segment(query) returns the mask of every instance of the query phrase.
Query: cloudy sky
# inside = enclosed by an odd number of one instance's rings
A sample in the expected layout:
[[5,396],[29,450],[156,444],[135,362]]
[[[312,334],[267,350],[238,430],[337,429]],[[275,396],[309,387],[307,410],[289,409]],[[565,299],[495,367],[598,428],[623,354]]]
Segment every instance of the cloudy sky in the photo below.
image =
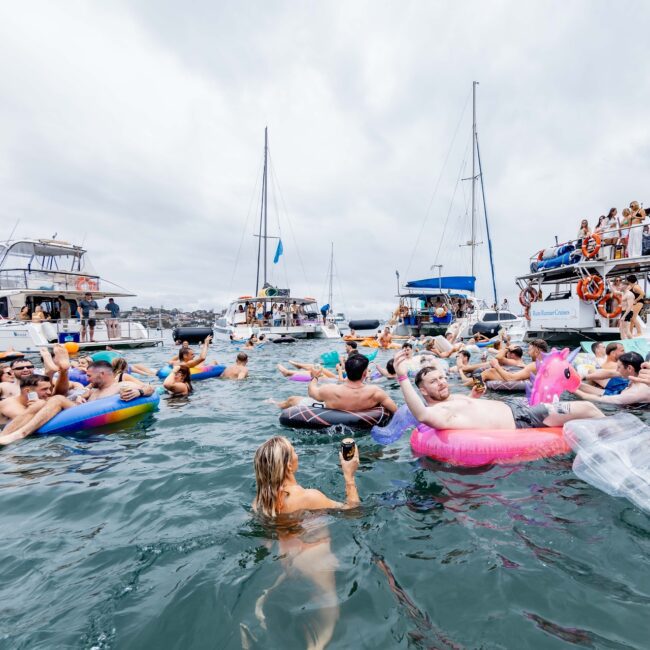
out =
[[[634,199],[648,203],[650,147],[648,26],[650,5],[642,1],[446,2],[429,1],[175,2],[159,0],[54,3],[29,1],[0,4],[0,236],[8,237],[18,219],[17,236],[60,238],[86,244],[97,272],[139,295],[134,304],[221,308],[234,296],[254,291],[257,219],[264,129],[268,124],[272,164],[269,204],[269,231],[282,235],[285,254],[271,278],[296,293],[325,297],[330,242],[335,243],[335,306],[357,316],[380,315],[394,306],[397,268],[403,280],[432,276],[431,264],[443,263],[443,274],[469,274],[469,251],[458,245],[469,238],[469,196],[470,154],[472,80],[478,80],[478,130],[500,293],[515,296],[514,277],[526,270],[528,255],[559,238],[574,238],[580,218],[593,220],[613,206],[621,208]],[[478,294],[489,295],[487,253],[483,245],[478,254]]]

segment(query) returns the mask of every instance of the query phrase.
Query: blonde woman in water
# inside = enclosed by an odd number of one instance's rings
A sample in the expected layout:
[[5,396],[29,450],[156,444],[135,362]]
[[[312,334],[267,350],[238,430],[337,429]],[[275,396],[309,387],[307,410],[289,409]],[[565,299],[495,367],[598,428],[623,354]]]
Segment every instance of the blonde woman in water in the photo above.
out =
[[343,474],[345,481],[346,499],[345,503],[334,501],[318,490],[303,488],[295,478],[299,463],[295,450],[287,438],[276,436],[263,443],[256,451],[254,462],[257,489],[253,507],[258,514],[273,522],[277,531],[280,555],[285,571],[271,588],[264,591],[256,604],[256,615],[264,628],[265,624],[263,609],[268,593],[288,577],[305,577],[315,586],[317,594],[313,602],[321,605],[317,610],[319,620],[312,625],[306,647],[311,650],[322,649],[331,640],[339,613],[336,591],[335,573],[338,563],[330,548],[330,537],[323,522],[300,513],[329,509],[346,509],[355,507],[360,503],[354,477],[359,464],[358,448],[352,460],[347,461],[339,454]]

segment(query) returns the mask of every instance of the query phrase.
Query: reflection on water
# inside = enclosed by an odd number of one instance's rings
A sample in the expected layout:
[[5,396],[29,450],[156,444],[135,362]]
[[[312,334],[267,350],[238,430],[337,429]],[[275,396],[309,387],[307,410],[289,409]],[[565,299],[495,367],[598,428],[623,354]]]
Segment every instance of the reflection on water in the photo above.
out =
[[[251,380],[241,385],[214,380],[196,383],[194,396],[162,400],[160,413],[115,428],[77,436],[31,438],[0,452],[0,493],[3,517],[0,648],[43,647],[126,648],[302,648],[333,635],[328,647],[441,648],[513,647],[513,638],[523,647],[647,648],[650,595],[650,518],[623,500],[604,495],[572,475],[570,458],[552,459],[510,467],[454,468],[411,454],[407,438],[384,448],[357,431],[362,466],[356,477],[363,505],[355,511],[312,515],[271,525],[250,514],[254,485],[252,458],[255,448],[273,434],[284,433],[300,450],[299,482],[342,500],[343,483],[338,465],[338,444],[348,431],[309,432],[279,428],[276,410],[264,402],[270,396],[280,399],[307,389],[276,376],[273,365],[299,356],[312,361],[334,344],[317,342],[296,346],[266,348],[251,353]],[[130,352],[130,358],[158,367],[172,354],[169,349]],[[215,357],[229,362],[235,353],[226,345],[215,348]],[[650,417],[642,408],[632,410],[644,420]]]

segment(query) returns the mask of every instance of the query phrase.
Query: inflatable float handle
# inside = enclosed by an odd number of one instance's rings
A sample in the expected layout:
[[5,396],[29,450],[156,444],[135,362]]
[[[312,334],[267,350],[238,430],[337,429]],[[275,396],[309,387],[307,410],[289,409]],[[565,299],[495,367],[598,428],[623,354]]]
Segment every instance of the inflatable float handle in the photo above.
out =
[[371,432],[372,438],[380,444],[385,445],[390,444],[399,440],[405,431],[418,425],[419,421],[413,416],[408,407],[405,403],[396,412],[389,423],[385,427],[380,427],[376,425],[372,427]]

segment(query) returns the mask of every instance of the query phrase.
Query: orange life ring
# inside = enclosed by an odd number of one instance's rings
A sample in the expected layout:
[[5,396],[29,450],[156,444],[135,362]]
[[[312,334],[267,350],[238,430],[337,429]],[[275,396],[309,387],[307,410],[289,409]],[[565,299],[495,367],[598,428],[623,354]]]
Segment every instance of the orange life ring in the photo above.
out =
[[96,281],[84,276],[78,278],[75,286],[78,291],[94,291],[98,290],[99,285]]
[[[598,301],[597,305],[598,313],[603,317],[609,319],[615,318],[621,314],[622,310],[621,299],[617,296],[611,293],[607,293]],[[606,312],[606,304],[608,300],[615,301],[616,305],[610,312]]]
[[542,261],[545,250],[543,249],[539,251],[536,256],[538,261]]
[[249,295],[238,296],[238,300],[245,299],[250,299],[253,297],[250,295]]
[[598,252],[601,246],[601,238],[599,234],[595,233],[590,236],[583,239],[581,250],[584,257],[590,259],[594,257]]
[[[605,287],[604,282],[602,277],[598,275],[591,275],[583,278],[578,282],[577,291],[579,297],[584,301],[597,301],[602,297]],[[588,289],[593,286],[593,291]]]
[[539,294],[535,288],[529,285],[519,293],[519,300],[520,304],[524,307],[528,307],[537,300]]

